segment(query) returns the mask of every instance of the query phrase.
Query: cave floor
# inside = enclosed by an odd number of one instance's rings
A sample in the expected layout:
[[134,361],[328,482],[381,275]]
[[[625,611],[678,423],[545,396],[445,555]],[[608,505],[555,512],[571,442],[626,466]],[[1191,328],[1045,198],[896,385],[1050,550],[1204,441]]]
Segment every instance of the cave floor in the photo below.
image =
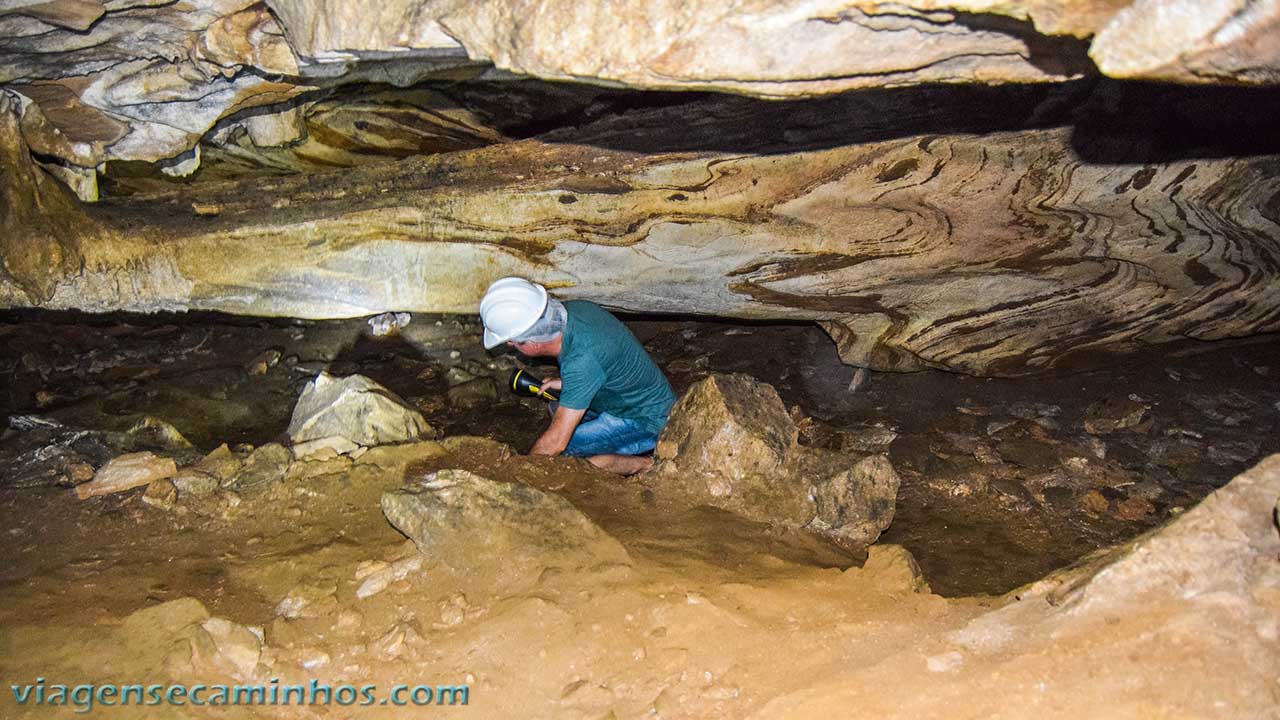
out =
[[[803,443],[887,453],[903,479],[894,522],[880,541],[907,547],[937,595],[912,593],[892,567],[858,569],[818,542],[777,534],[711,511],[664,516],[645,483],[611,478],[574,459],[513,457],[501,443],[525,449],[546,421],[539,401],[511,396],[500,386],[516,359],[482,353],[473,320],[421,316],[392,338],[371,338],[363,321],[301,323],[212,317],[109,319],[21,313],[0,323],[0,404],[13,426],[0,440],[0,461],[9,471],[39,433],[73,428],[198,456],[222,443],[259,445],[279,438],[301,387],[317,370],[368,375],[408,399],[448,441],[422,455],[376,450],[361,459],[319,462],[297,481],[236,502],[178,512],[143,503],[141,489],[81,502],[63,488],[26,481],[1,488],[0,673],[12,682],[38,675],[139,681],[159,664],[178,676],[200,669],[166,647],[130,646],[131,613],[177,598],[195,597],[216,616],[267,629],[263,660],[278,676],[392,684],[398,679],[469,684],[492,716],[665,717],[739,716],[801,704],[809,681],[852,667],[878,668],[867,682],[920,682],[938,668],[916,669],[942,636],[991,607],[998,595],[1156,526],[1280,447],[1280,365],[1275,341],[1217,347],[1199,355],[1124,361],[1104,370],[1035,379],[979,379],[945,373],[868,374],[854,390],[855,371],[838,362],[833,345],[817,327],[636,319],[629,323],[680,391],[709,372],[746,372],[774,385],[800,422]],[[524,482],[566,496],[631,552],[635,567],[558,573],[465,557],[391,583],[387,591],[362,601],[353,595],[359,568],[402,560],[414,550],[384,519],[377,501],[409,476],[447,466]],[[1069,667],[1071,643],[1044,656],[1037,671],[1092,681],[1089,667]],[[974,717],[1000,715],[1016,692],[974,703]],[[278,617],[283,597],[322,597],[295,617]],[[6,694],[1,715],[40,717],[49,709],[14,708]],[[321,717],[296,708],[272,712],[282,717]],[[220,711],[219,717],[254,716],[243,708]],[[1121,623],[1114,653],[1127,652]]]
[[[902,545],[914,554],[934,590],[945,595],[1000,594],[1159,524],[1280,447],[1280,338],[1235,345],[1181,357],[1120,359],[1110,368],[1050,377],[985,380],[946,372],[870,373],[855,388],[855,370],[842,364],[827,336],[816,326],[632,319],[629,324],[667,374],[678,393],[710,372],[744,372],[773,385],[800,420],[803,444],[887,453],[903,479],[894,522],[881,540]],[[222,443],[258,445],[281,438],[300,389],[317,370],[368,375],[409,400],[443,436],[478,435],[525,450],[546,424],[541,403],[512,396],[501,385],[518,360],[510,354],[488,355],[480,348],[475,322],[454,317],[418,317],[400,335],[372,338],[364,321],[302,322],[239,319],[213,315],[76,322],[74,317],[38,313],[7,315],[0,327],[0,410],[9,415],[36,415],[76,428],[120,432],[153,417],[171,424],[201,453]],[[12,430],[0,444],[0,463],[29,449]],[[4,488],[22,504],[49,490]]]

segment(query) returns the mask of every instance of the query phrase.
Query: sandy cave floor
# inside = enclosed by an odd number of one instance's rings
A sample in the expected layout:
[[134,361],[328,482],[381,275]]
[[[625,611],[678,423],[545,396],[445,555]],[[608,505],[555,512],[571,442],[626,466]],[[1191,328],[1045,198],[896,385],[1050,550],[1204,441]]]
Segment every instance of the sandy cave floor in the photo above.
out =
[[[279,437],[301,385],[317,370],[370,375],[418,406],[446,441],[371,451],[359,459],[295,463],[286,481],[228,504],[167,511],[141,502],[141,489],[82,502],[60,487],[0,488],[0,676],[8,682],[144,682],[200,675],[202,668],[174,656],[167,618],[137,613],[175,599],[196,598],[215,616],[264,629],[263,667],[284,681],[471,684],[469,707],[431,710],[484,717],[778,717],[820,701],[813,692],[837,681],[849,705],[883,716],[1012,717],[1052,697],[1039,714],[1067,716],[1089,709],[1089,687],[1119,702],[1108,715],[1142,717],[1172,698],[1197,716],[1250,711],[1249,699],[1217,698],[1143,673],[1144,618],[1124,618],[1107,627],[1108,644],[1089,634],[1037,648],[1017,664],[995,655],[956,668],[941,639],[999,603],[998,595],[1174,517],[1280,446],[1280,367],[1275,340],[1218,348],[1197,356],[1123,361],[1108,370],[1043,379],[990,381],[943,373],[873,374],[855,391],[829,340],[816,327],[638,320],[631,325],[680,390],[709,372],[746,372],[773,384],[802,420],[805,443],[886,451],[903,479],[894,523],[880,541],[909,549],[935,593],[921,593],[902,556],[876,553],[864,568],[811,538],[787,535],[710,510],[678,512],[664,506],[660,486],[603,475],[579,460],[513,457],[536,437],[546,414],[538,402],[491,391],[475,378],[505,379],[514,359],[484,355],[472,321],[418,316],[400,337],[370,338],[362,321],[299,323],[220,318],[114,319],[8,315],[0,330],[0,403],[9,416],[34,416],[78,428],[123,432],[149,416],[172,424],[200,453],[225,443],[259,445]],[[465,468],[494,479],[516,479],[566,497],[627,548],[631,565],[581,566],[555,556],[521,563],[480,556],[426,557],[422,568],[366,600],[355,597],[360,568],[417,554],[378,508],[381,494],[439,468]],[[209,711],[167,708],[120,717],[348,717],[356,709],[282,707]],[[1227,660],[1202,667],[1203,685],[1229,684],[1244,671]],[[53,708],[17,707],[7,691],[0,705],[2,717],[59,716]],[[0,439],[0,463],[11,461],[30,432],[13,428]],[[1171,651],[1212,662],[1218,650],[1197,637]],[[279,602],[290,595],[313,599],[296,618],[278,617]],[[1073,696],[1052,695],[1046,677]]]

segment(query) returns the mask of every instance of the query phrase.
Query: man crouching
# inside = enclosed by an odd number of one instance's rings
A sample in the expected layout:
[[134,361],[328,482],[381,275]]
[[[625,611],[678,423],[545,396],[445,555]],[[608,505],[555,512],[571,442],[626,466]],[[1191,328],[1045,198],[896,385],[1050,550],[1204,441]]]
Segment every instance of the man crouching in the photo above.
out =
[[651,453],[676,399],[668,381],[630,331],[611,314],[593,302],[578,300],[562,302],[550,297],[544,287],[521,278],[509,277],[495,281],[487,290],[480,304],[486,350],[506,343],[528,357],[557,357],[561,378],[544,381],[542,388],[560,391],[559,403],[554,404],[551,424],[531,448],[531,454],[585,457],[593,464],[608,471],[628,475],[644,471],[652,465]]

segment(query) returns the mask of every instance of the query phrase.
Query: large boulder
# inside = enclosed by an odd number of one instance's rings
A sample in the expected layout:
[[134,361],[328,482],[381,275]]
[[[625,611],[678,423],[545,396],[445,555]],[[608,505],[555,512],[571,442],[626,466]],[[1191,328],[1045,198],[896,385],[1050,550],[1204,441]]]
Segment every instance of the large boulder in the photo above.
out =
[[655,452],[660,462],[653,476],[661,493],[670,498],[722,508],[754,520],[815,531],[854,553],[864,551],[892,521],[899,479],[887,457],[807,448],[798,443],[798,429],[773,387],[745,375],[714,375],[694,385],[675,406]]
[[499,570],[502,574],[519,575],[526,570],[553,566],[583,568],[631,564],[629,557],[618,541],[598,527],[565,499],[518,482],[499,482],[463,470],[447,469],[430,474],[418,484],[382,495],[381,506],[388,520],[430,558],[460,571]]
[[287,432],[298,456],[305,456],[307,446],[318,450],[326,447],[346,451],[384,444],[412,441],[431,434],[433,430],[420,413],[410,407],[394,393],[367,377],[355,375],[340,378],[322,372],[305,387],[295,407]]

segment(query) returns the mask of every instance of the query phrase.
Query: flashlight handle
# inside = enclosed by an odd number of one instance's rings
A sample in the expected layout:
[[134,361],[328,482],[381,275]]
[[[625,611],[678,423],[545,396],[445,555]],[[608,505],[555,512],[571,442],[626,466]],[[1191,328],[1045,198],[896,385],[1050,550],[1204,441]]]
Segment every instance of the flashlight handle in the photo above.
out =
[[550,401],[558,401],[558,394],[551,390],[544,390],[542,386],[542,380],[522,369],[517,369],[511,374],[510,389],[517,394],[529,394]]

